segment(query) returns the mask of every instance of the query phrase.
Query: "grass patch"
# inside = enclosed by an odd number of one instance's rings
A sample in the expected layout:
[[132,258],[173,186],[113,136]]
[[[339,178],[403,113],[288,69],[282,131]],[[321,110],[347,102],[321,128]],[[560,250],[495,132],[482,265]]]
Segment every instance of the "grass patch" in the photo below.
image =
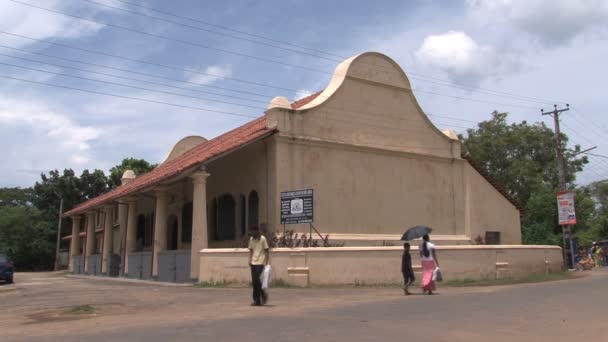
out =
[[278,278],[280,279],[275,279],[270,282],[269,287],[272,288],[293,288],[294,286],[290,284],[286,281],[282,279]]
[[68,308],[64,310],[63,314],[74,315],[89,315],[94,313],[95,312],[95,308],[93,306],[89,305],[76,305],[78,306],[73,306]]
[[232,287],[230,286],[235,284],[234,283],[229,281],[223,281],[225,280],[219,281],[215,281],[211,280],[213,281],[206,281],[193,284],[194,287],[199,288],[223,288]]
[[[251,288],[252,286],[251,282],[247,283],[240,283],[228,281],[204,281],[206,282],[201,282],[193,284],[194,287],[199,288]],[[282,279],[275,279],[271,281],[269,288],[293,288],[294,286],[289,284],[288,282]]]
[[559,273],[539,274],[534,274],[519,278],[491,279],[480,280],[468,279],[467,278],[459,280],[449,280],[439,283],[440,286],[455,287],[484,286],[515,285],[514,284],[534,283],[563,280],[578,278],[580,275],[575,274],[572,272],[557,272]]

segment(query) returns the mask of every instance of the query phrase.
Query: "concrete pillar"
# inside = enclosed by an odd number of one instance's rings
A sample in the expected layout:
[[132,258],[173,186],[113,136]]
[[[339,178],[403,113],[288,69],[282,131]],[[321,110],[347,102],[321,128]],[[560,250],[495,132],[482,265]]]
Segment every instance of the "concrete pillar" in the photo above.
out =
[[72,216],[72,232],[70,244],[69,259],[68,268],[70,272],[74,272],[74,256],[75,256],[80,254],[80,226],[81,216]]
[[89,272],[88,257],[95,253],[95,240],[96,242],[95,235],[95,212],[88,212],[86,216],[86,225],[87,223],[86,235],[85,262],[85,272]]
[[153,264],[152,275],[155,280],[158,276],[158,258],[159,252],[166,250],[167,246],[167,213],[168,195],[166,187],[159,187],[155,189],[156,201],[155,216],[154,235],[153,258]]
[[109,275],[109,264],[111,256],[112,246],[112,236],[113,216],[114,204],[104,206],[104,223],[103,240],[102,261],[102,265],[101,270],[102,274]]
[[198,280],[199,274],[199,257],[198,253],[202,249],[208,248],[208,234],[207,221],[206,183],[207,179],[210,174],[202,170],[191,175],[193,183],[193,207],[192,230],[191,255],[191,266],[190,275],[191,279]]
[[121,264],[120,275],[123,276],[125,271],[125,265],[126,255],[125,251],[126,247],[126,239],[127,221],[127,217],[128,209],[127,202],[123,200],[119,201],[118,210],[119,235],[120,243],[118,247],[119,249],[119,253],[121,257]]
[[137,199],[127,199],[128,209],[127,218],[126,245],[126,249],[124,274],[128,276],[128,257],[129,253],[134,252],[136,248],[137,230]]

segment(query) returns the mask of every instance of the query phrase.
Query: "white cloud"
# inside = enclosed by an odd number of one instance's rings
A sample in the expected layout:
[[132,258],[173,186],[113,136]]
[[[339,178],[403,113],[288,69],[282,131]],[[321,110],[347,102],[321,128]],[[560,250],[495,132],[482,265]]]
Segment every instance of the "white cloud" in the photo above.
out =
[[435,67],[439,68],[445,72],[452,81],[459,82],[477,84],[485,78],[498,76],[505,71],[512,70],[517,66],[517,61],[505,52],[498,53],[493,47],[479,44],[464,32],[456,31],[449,31],[443,34],[427,36],[424,40],[420,48],[416,51],[415,55],[419,62]]
[[187,81],[203,85],[208,85],[214,82],[228,78],[232,76],[232,69],[231,65],[213,65],[206,68],[196,67],[190,67],[186,68],[193,71],[192,72],[184,71],[184,75]]
[[64,167],[80,167],[91,160],[90,143],[101,135],[101,130],[97,128],[78,124],[65,115],[43,110],[35,106],[16,101],[2,101],[0,108],[0,128],[2,145],[6,147],[2,152],[1,158],[8,164],[17,169],[34,170],[45,170]]
[[526,32],[534,39],[546,46],[553,46],[568,43],[577,36],[596,28],[608,28],[608,1],[604,0],[465,0],[469,16],[476,23],[482,26],[495,25],[506,22],[519,30]]
[[[0,2],[0,30],[37,39],[62,38],[76,39],[84,36],[88,36],[96,33],[103,28],[103,25],[76,19],[68,17],[16,3],[5,1]],[[17,46],[25,46],[34,43],[33,41],[2,35],[4,41],[9,40],[12,45]],[[63,11],[65,7],[63,2],[58,0],[47,0],[41,7]]]

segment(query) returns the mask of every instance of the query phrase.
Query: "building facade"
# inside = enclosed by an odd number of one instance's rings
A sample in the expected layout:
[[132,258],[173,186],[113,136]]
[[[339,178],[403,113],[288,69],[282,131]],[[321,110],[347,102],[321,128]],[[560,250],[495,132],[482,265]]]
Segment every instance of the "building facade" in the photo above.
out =
[[[407,227],[423,224],[433,227],[434,239],[441,244],[456,245],[474,244],[480,238],[494,244],[521,244],[520,213],[516,203],[469,159],[461,155],[461,143],[453,132],[438,130],[418,105],[404,71],[391,59],[379,53],[364,53],[345,61],[338,66],[330,83],[324,90],[293,103],[282,97],[274,98],[263,116],[209,141],[199,137],[188,137],[176,144],[162,163],[149,173],[138,176],[126,171],[121,187],[81,204],[65,214],[73,219],[71,266],[74,271],[170,281],[184,281],[201,278],[199,251],[210,248],[234,247],[247,236],[250,227],[258,226],[267,231],[282,231],[281,192],[309,189],[314,191],[313,224],[317,230],[351,246],[374,246],[387,240],[396,241]],[[286,229],[309,233],[309,224],[293,224]]]

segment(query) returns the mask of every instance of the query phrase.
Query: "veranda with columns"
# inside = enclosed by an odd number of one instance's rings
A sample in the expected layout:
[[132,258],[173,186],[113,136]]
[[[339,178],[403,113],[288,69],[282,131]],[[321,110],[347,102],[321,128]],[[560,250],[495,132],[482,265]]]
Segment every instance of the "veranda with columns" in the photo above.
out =
[[[266,194],[266,179],[268,171],[264,162],[267,141],[259,141],[205,164],[200,164],[167,182],[160,182],[140,191],[136,191],[70,216],[74,227],[84,226],[84,233],[73,231],[71,237],[70,265],[74,264],[79,244],[86,238],[83,269],[79,273],[70,266],[70,271],[75,273],[180,282],[195,280],[199,278],[199,251],[209,247],[239,246],[250,226],[267,222],[259,218],[265,216],[266,205],[262,201]],[[133,172],[127,171],[123,178],[123,188],[136,179]],[[239,169],[233,166],[243,162],[248,165]],[[245,176],[238,171],[250,171]],[[255,158],[259,152],[262,158]],[[96,273],[96,262],[99,269]]]

